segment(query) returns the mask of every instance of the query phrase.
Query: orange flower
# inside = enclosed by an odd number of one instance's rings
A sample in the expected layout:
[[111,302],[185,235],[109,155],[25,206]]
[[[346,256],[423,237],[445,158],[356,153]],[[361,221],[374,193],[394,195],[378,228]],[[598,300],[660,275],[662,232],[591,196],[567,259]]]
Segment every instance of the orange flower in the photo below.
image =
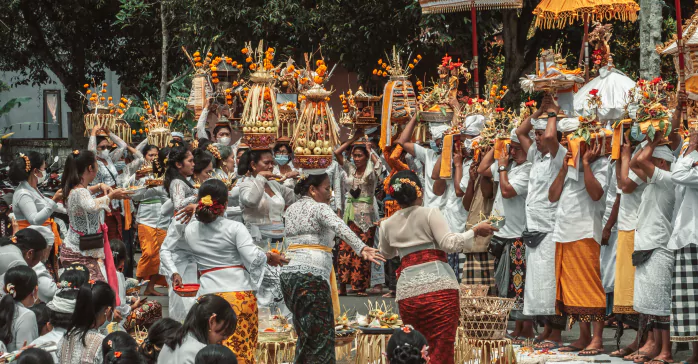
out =
[[242,48],[241,52],[244,54],[247,54],[248,53],[248,49],[246,48]]
[[249,67],[251,70],[256,70],[257,66],[257,65],[253,63],[254,64],[250,64]]
[[315,76],[314,78],[314,82],[317,84],[321,84],[323,82],[323,78],[319,76]]
[[212,83],[216,84],[219,83],[219,79],[218,78],[214,78],[213,80],[212,78]]
[[274,48],[271,48],[271,47],[267,49],[268,54],[269,53],[273,53],[274,52]]
[[216,72],[217,71],[217,67],[214,66],[210,67],[210,68],[212,72]]
[[84,84],[83,87],[85,88],[89,88],[89,84]]
[[197,52],[194,52],[193,56],[195,57],[199,57],[200,56],[200,52],[199,51],[195,51]]
[[101,93],[105,93],[108,91],[106,89],[102,89],[101,92]]
[[113,99],[112,96],[109,96],[108,99],[110,101],[114,100]]
[[372,73],[374,75],[376,75],[378,73],[377,69],[374,69]]
[[136,135],[136,130],[132,130],[131,133],[132,135]]
[[247,57],[245,61],[248,63],[251,63],[252,62],[252,58],[251,57]]
[[149,132],[149,128],[145,128],[145,132],[148,133]]
[[88,94],[90,94],[92,92],[89,88],[86,92]]

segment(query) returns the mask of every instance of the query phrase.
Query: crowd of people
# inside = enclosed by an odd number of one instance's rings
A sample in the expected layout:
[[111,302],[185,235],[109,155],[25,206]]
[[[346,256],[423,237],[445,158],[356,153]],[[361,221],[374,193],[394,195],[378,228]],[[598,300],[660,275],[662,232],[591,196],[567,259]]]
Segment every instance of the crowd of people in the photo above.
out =
[[[198,122],[195,141],[188,142],[176,131],[165,149],[143,142],[133,148],[107,129],[93,128],[86,150],[75,150],[67,157],[59,191],[49,199],[36,187],[47,178],[45,157],[33,151],[12,159],[8,176],[17,187],[11,200],[15,223],[13,236],[0,239],[0,340],[2,353],[23,349],[19,362],[36,363],[254,363],[258,339],[260,309],[287,317],[297,333],[295,363],[335,363],[335,319],[340,313],[339,296],[381,294],[396,299],[404,327],[396,331],[386,349],[391,363],[453,363],[461,284],[489,286],[489,294],[514,299],[515,330],[508,334],[515,345],[534,339],[536,347],[591,356],[604,353],[602,334],[610,316],[621,327],[637,328],[637,337],[629,346],[609,354],[638,362],[672,362],[672,342],[694,342],[692,363],[698,354],[696,318],[696,204],[698,173],[698,131],[685,138],[675,132],[650,139],[626,136],[618,159],[611,159],[602,144],[570,144],[568,136],[579,128],[578,118],[560,117],[559,106],[547,95],[537,111],[517,124],[504,150],[479,144],[486,117],[472,114],[465,119],[456,149],[443,150],[447,125],[429,125],[430,140],[412,141],[418,118],[415,114],[392,145],[379,148],[375,130],[358,130],[336,150],[330,167],[320,170],[301,170],[293,166],[293,149],[283,141],[262,150],[231,142],[232,128],[222,123],[207,131],[208,104]],[[165,319],[160,304],[140,296],[163,296],[155,287],[168,286],[169,308]],[[574,323],[580,326],[579,338],[565,346],[560,333]],[[196,298],[179,295],[176,288],[198,283]],[[52,218],[57,211],[69,216],[65,229]],[[135,261],[135,245],[140,245],[141,257]],[[671,122],[679,130],[678,112]],[[545,327],[536,337],[535,324]],[[147,338],[137,337],[145,327]]]

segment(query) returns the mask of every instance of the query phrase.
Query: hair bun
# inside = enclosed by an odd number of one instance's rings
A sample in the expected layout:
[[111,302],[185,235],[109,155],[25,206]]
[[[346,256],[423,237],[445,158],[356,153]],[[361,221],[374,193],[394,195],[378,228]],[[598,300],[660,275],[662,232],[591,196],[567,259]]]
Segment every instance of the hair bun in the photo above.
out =
[[396,347],[393,352],[393,359],[402,364],[419,364],[426,363],[422,356],[420,350],[415,347],[408,344],[407,344]]

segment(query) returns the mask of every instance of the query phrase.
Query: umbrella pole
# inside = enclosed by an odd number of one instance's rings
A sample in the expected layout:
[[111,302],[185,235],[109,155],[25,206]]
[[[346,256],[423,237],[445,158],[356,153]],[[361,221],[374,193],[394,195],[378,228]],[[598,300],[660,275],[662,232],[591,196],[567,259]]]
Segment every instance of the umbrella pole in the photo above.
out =
[[478,46],[477,32],[476,19],[476,13],[475,0],[473,0],[471,6],[471,12],[472,34],[473,58],[473,68],[474,78],[473,76],[475,91],[475,99],[479,98],[479,85]]
[[585,76],[585,82],[589,82],[589,44],[588,40],[589,24],[589,20],[590,16],[587,16],[584,22],[584,37],[583,41],[584,45],[583,44],[584,54]]
[[[679,70],[678,68],[679,84],[679,88],[681,92],[686,92],[685,87],[685,68],[684,49],[683,38],[682,40],[683,32],[682,22],[681,7],[680,0],[675,0],[676,13],[677,29],[677,38],[678,58]],[[679,102],[679,106],[682,119],[684,115],[684,106],[683,102]]]

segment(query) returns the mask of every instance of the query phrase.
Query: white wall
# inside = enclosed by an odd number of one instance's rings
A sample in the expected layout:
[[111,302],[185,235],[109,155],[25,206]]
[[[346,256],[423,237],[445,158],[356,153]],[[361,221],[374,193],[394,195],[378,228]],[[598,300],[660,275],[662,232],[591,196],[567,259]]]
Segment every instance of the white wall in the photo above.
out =
[[[61,115],[59,120],[62,124],[62,134],[60,138],[67,139],[70,132],[69,120],[67,115],[70,110],[65,101],[66,90],[52,71],[47,70],[52,82],[40,86],[22,85],[11,87],[20,74],[13,72],[0,72],[0,80],[11,86],[10,90],[0,93],[0,105],[13,98],[24,97],[31,97],[30,101],[23,103],[21,107],[12,109],[9,113],[0,117],[0,135],[10,132],[16,133],[10,138],[23,139],[44,139],[44,120],[43,116],[44,110],[44,90],[60,90]],[[121,97],[121,92],[118,77],[113,71],[105,70],[105,80],[108,84],[107,94],[117,100]],[[50,128],[48,138],[59,138],[56,127]],[[11,130],[5,128],[12,126]],[[99,83],[103,80],[95,80]]]

